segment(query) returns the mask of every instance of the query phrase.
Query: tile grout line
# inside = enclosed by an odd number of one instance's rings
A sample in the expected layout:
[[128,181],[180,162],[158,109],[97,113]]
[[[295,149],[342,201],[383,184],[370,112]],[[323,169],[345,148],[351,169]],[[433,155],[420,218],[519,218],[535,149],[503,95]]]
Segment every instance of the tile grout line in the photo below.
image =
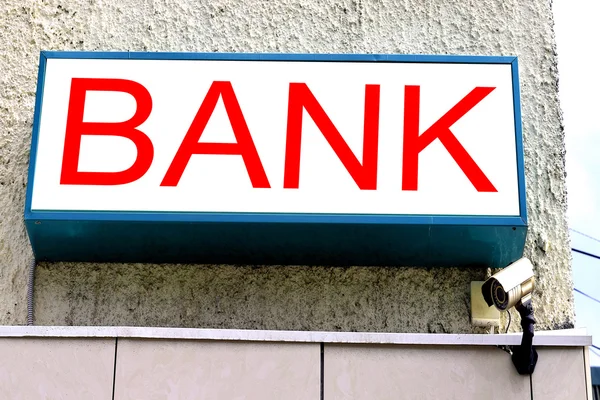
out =
[[320,348],[321,352],[320,353],[320,400],[324,400],[324,344],[322,341]]
[[112,396],[112,400],[116,399],[115,398],[115,389],[116,379],[117,361],[117,357],[118,341],[118,337],[116,337],[115,340],[115,345],[114,362],[113,379]]
[[530,379],[530,390],[531,400],[534,400],[533,388],[532,379],[533,373],[529,375]]

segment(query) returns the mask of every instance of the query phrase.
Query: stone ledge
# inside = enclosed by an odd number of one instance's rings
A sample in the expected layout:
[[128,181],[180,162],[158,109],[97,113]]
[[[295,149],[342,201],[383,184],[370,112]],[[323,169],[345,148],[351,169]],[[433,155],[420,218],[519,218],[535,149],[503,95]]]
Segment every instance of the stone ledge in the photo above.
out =
[[[304,343],[375,344],[410,345],[444,345],[473,346],[508,345],[519,345],[521,340],[521,333],[499,334],[450,334],[339,332],[302,331],[249,330],[145,327],[42,326],[41,326],[0,326],[0,338],[118,338],[233,341],[295,342]],[[592,344],[592,339],[585,329],[565,329],[567,330],[541,331],[535,333],[534,346],[560,346],[573,347],[588,346]]]

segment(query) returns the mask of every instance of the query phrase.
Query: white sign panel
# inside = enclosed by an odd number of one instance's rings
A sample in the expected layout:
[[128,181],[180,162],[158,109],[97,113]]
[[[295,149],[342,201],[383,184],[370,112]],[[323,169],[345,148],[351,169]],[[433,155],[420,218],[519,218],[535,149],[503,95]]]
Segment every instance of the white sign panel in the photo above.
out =
[[375,62],[75,59],[49,58],[46,65],[31,206],[32,211],[118,211],[356,214],[520,216],[513,86],[511,64]]

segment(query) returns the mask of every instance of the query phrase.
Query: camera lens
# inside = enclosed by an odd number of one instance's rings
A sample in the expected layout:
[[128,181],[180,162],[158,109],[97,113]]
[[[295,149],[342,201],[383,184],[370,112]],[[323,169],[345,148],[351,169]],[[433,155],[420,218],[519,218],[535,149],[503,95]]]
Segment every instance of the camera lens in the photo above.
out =
[[508,302],[508,295],[498,281],[493,281],[491,288],[491,292],[493,300],[495,304],[498,309],[503,310],[507,308]]

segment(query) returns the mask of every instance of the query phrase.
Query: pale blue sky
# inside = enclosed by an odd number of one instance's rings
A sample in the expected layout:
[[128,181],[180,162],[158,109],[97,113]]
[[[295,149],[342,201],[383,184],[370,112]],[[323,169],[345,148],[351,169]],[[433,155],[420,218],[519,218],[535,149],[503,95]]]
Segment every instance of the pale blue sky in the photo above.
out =
[[[567,152],[567,178],[569,227],[600,239],[600,73],[600,54],[598,50],[600,43],[600,0],[554,0],[555,30],[559,63],[559,92],[565,127]],[[573,254],[573,275],[575,287],[600,301],[600,261],[580,254]],[[588,332],[592,334],[594,344],[600,348],[600,304],[575,292],[576,327],[588,327]],[[571,246],[600,256],[600,243],[571,231]],[[590,352],[592,365],[600,365],[600,350],[594,350],[598,355]]]

